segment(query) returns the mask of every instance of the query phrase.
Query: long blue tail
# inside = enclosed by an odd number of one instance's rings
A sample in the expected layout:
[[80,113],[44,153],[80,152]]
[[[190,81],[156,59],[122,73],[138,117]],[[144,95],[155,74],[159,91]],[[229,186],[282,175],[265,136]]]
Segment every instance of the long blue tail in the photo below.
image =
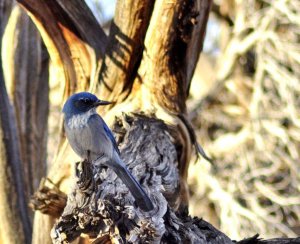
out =
[[128,188],[135,199],[139,208],[146,212],[153,210],[154,207],[150,199],[141,186],[136,180],[134,177],[126,167],[119,157],[115,160],[119,162],[113,162],[112,168],[114,171],[122,181]]

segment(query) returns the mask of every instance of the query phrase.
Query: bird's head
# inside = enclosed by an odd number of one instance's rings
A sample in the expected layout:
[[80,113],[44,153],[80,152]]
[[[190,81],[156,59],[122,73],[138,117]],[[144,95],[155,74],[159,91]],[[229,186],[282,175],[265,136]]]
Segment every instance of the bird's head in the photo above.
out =
[[110,102],[100,100],[94,95],[90,93],[86,92],[81,92],[79,93],[74,94],[68,98],[64,105],[63,110],[62,110],[65,115],[69,117],[70,116],[76,115],[87,112],[90,110],[95,108],[101,105],[107,105],[112,103]]

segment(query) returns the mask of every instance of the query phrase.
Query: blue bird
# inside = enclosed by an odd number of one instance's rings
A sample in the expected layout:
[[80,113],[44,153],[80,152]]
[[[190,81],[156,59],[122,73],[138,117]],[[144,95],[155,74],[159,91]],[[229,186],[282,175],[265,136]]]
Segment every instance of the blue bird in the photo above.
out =
[[80,92],[69,97],[63,107],[64,119],[64,125],[68,141],[73,149],[81,158],[94,161],[104,155],[110,159],[106,166],[110,167],[126,185],[135,199],[139,207],[144,211],[150,211],[154,208],[152,203],[148,196],[126,167],[120,157],[120,153],[114,137],[111,131],[102,118],[96,111],[96,108],[101,105],[107,105],[112,103],[110,102],[100,100],[93,94],[86,92]]

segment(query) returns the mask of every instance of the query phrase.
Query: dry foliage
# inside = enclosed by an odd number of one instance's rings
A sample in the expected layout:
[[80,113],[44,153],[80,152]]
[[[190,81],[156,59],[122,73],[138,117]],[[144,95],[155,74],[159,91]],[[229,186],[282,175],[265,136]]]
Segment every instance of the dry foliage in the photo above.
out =
[[[198,129],[198,138],[209,155],[216,159],[213,166],[203,161],[191,166],[189,172],[189,181],[192,190],[191,207],[192,213],[220,226],[220,229],[233,238],[240,238],[258,233],[265,238],[270,237],[300,235],[300,133],[300,0],[284,0],[268,1],[253,0],[237,1],[222,1],[220,6],[214,6],[222,27],[221,53],[216,57],[218,64],[203,60],[198,66],[198,71],[191,89],[194,95],[200,92],[194,88],[209,86],[208,91],[203,97],[190,100],[191,118]],[[206,75],[206,85],[196,80]],[[214,74],[208,75],[209,67]],[[210,64],[207,69],[205,62]],[[230,26],[231,19],[234,25]]]

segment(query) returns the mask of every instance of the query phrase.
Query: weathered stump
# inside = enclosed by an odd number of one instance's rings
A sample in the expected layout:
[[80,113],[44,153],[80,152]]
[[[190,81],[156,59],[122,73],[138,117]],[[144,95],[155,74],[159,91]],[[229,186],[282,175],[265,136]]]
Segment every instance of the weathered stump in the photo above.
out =
[[[155,118],[136,114],[132,116],[124,115],[122,119],[116,119],[114,129],[120,146],[121,156],[129,169],[135,177],[141,184],[150,197],[155,207],[151,212],[144,212],[137,207],[131,194],[127,188],[111,169],[103,166],[103,162],[110,160],[104,156],[95,162],[84,161],[76,163],[76,182],[73,191],[69,194],[67,204],[62,215],[54,227],[51,234],[54,243],[63,243],[72,241],[84,232],[91,238],[102,239],[108,235],[121,243],[129,242],[136,243],[166,243],[171,241],[190,243],[194,242],[201,243],[207,243],[209,238],[214,243],[231,243],[229,238],[219,232],[207,223],[205,229],[200,229],[204,222],[199,219],[193,219],[183,212],[177,212],[180,201],[180,182],[178,170],[177,153],[171,131],[162,121]],[[213,229],[217,234],[212,236],[209,229]]]

